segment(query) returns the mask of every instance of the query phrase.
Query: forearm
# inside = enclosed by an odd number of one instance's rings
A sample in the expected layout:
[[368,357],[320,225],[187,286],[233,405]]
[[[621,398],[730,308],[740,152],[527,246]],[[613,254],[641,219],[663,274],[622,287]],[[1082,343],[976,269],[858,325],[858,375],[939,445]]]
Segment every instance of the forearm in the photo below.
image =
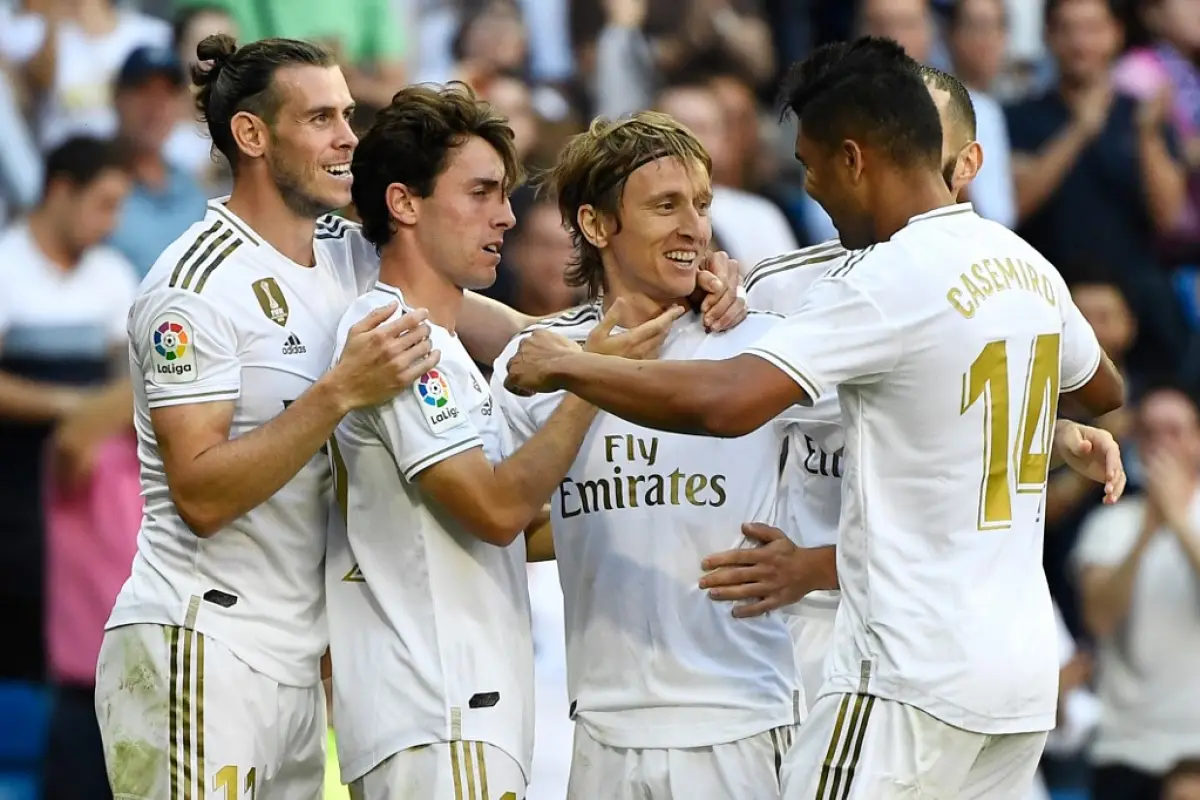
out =
[[774,50],[772,45],[770,28],[761,20],[751,17],[739,17],[734,11],[719,12],[715,21],[715,29],[727,53],[749,72],[758,84],[769,80],[775,68]]
[[524,329],[538,320],[521,313],[495,300],[467,290],[464,296],[464,303],[457,322],[456,331],[471,357],[478,363],[490,365],[501,355],[505,346]]
[[840,589],[836,565],[836,546],[831,545],[823,547],[805,548],[809,556],[803,560],[804,570],[798,581],[810,591],[829,590],[836,590]]
[[1059,135],[1035,155],[1022,157],[1019,162],[1014,164],[1014,188],[1016,197],[1018,220],[1023,220],[1037,211],[1060,186],[1065,175],[1075,164],[1087,141],[1087,136],[1074,125],[1068,125]]
[[1047,488],[1045,508],[1045,524],[1050,525],[1055,524],[1075,511],[1094,489],[1097,485],[1086,477],[1066,468],[1051,475]]
[[243,435],[216,445],[202,452],[184,469],[169,477],[173,496],[182,515],[199,537],[211,536],[239,517],[266,501],[297,475],[329,439],[345,412],[333,388],[326,381],[319,381],[271,421]]
[[555,554],[549,509],[548,507],[525,529],[526,547],[526,562],[531,563],[543,562],[555,560]]
[[524,530],[541,514],[546,503],[569,470],[596,416],[597,409],[579,398],[567,396],[541,428],[510,457],[495,467],[496,484],[494,488],[497,509],[505,514],[505,527],[511,526],[511,530]]
[[32,423],[54,422],[77,408],[82,398],[82,391],[58,384],[27,379],[10,373],[0,372],[0,417],[10,420]]
[[1196,576],[1200,578],[1200,532],[1189,521],[1176,526],[1175,533],[1185,554],[1186,559]]
[[703,435],[723,435],[706,427],[706,402],[712,395],[706,388],[720,382],[721,376],[714,373],[715,361],[644,361],[579,353],[561,359],[555,379],[559,387],[621,418],[645,427],[674,432]]
[[1139,138],[1140,167],[1145,188],[1147,204],[1151,219],[1157,231],[1162,234],[1170,233],[1176,228],[1185,208],[1187,196],[1187,176],[1172,157],[1160,131],[1141,131]]
[[1133,588],[1140,565],[1141,559],[1149,539],[1143,532],[1131,551],[1121,563],[1104,577],[1085,600],[1086,617],[1092,634],[1098,637],[1106,637],[1111,635],[1125,618],[1129,610]]
[[114,434],[131,427],[133,422],[133,396],[132,385],[129,379],[123,378],[112,382],[100,392],[98,396],[89,403],[88,411],[100,431]]

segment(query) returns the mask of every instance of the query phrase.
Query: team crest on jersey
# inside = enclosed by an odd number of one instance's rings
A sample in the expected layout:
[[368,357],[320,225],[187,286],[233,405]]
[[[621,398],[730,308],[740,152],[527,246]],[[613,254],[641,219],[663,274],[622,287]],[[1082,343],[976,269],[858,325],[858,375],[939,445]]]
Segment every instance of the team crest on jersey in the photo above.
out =
[[413,385],[413,390],[419,402],[421,412],[431,431],[436,434],[465,422],[443,371],[435,369],[429,371]]
[[198,376],[195,357],[194,336],[191,325],[181,316],[169,313],[161,315],[152,323],[150,335],[150,358],[154,373],[154,381],[158,383],[190,383],[195,381]]
[[257,300],[263,312],[267,317],[280,326],[285,326],[289,316],[288,302],[274,276],[255,280],[252,287]]

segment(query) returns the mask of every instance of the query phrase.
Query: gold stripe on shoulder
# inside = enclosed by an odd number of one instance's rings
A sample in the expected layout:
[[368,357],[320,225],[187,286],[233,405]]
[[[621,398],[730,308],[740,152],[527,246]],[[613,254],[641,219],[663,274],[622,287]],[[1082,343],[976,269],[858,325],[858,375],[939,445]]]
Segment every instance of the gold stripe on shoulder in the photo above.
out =
[[214,234],[224,225],[223,220],[217,220],[208,228],[197,236],[191,245],[177,263],[168,282],[168,287],[175,288],[183,270],[188,264],[198,249]]
[[249,231],[247,226],[239,220],[220,203],[216,202],[210,202],[208,207],[220,216],[240,234],[253,245],[258,246],[259,243],[253,234]]
[[210,240],[207,246],[201,254],[192,261],[181,283],[176,286],[185,290],[189,289],[193,278],[204,263],[223,245],[233,236],[234,232],[233,228],[226,228],[216,237]]
[[571,327],[600,317],[599,304],[593,301],[567,310],[557,315],[544,318],[527,327],[522,333],[530,331],[555,327]]
[[874,244],[864,249],[855,252],[841,265],[832,269],[823,276],[831,278],[846,277],[874,248]]
[[209,278],[214,271],[230,256],[240,247],[243,242],[242,238],[237,238],[228,244],[207,266],[201,274],[195,288],[197,294],[201,293]]

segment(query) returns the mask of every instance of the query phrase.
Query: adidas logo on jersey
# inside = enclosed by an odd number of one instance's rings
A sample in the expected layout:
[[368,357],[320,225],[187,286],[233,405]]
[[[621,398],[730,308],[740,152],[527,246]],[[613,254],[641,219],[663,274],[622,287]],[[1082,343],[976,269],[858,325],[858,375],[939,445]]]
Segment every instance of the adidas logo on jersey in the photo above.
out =
[[289,334],[282,348],[282,355],[291,355],[302,354],[307,352],[306,348],[295,334]]

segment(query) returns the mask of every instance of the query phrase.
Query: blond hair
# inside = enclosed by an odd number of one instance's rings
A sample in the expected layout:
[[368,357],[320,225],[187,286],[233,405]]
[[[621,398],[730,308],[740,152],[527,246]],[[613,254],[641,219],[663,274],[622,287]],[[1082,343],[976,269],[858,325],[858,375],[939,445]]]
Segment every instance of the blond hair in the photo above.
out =
[[555,166],[542,177],[542,185],[556,201],[564,226],[571,233],[576,253],[564,276],[565,283],[573,287],[586,287],[590,297],[597,297],[604,285],[603,266],[598,248],[587,240],[579,226],[578,218],[580,209],[588,205],[615,218],[620,227],[619,210],[626,181],[638,168],[661,158],[675,157],[687,164],[698,162],[711,174],[711,158],[692,132],[669,115],[650,111],[643,111],[615,120],[598,118],[592,122],[587,131],[572,137],[564,147]]

